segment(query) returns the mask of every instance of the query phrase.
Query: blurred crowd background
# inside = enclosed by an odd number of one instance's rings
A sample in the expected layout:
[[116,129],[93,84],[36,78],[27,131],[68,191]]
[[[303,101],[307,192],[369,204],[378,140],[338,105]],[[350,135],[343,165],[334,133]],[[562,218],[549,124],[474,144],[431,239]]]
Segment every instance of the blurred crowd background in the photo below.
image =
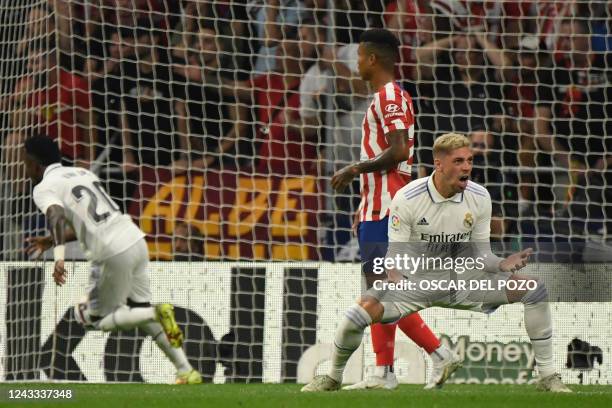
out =
[[[371,27],[385,27],[393,31],[401,42],[401,60],[396,70],[399,83],[412,94],[417,114],[413,178],[429,175],[432,168],[431,148],[436,137],[451,130],[469,135],[475,154],[473,180],[489,188],[493,201],[493,239],[511,243],[527,239],[551,242],[606,242],[611,232],[612,192],[612,86],[612,2],[604,1],[337,0],[244,0],[240,1],[168,0],[9,0],[0,5],[1,144],[2,202],[1,259],[20,259],[23,236],[41,231],[45,221],[36,215],[28,198],[31,188],[19,163],[23,139],[37,132],[58,139],[66,164],[90,168],[98,174],[117,203],[132,214],[139,214],[138,187],[151,180],[144,175],[163,170],[173,178],[197,173],[262,178],[315,178],[319,203],[309,226],[315,231],[314,254],[306,258],[345,261],[355,260],[357,250],[350,229],[359,198],[358,181],[343,193],[333,193],[327,184],[334,171],[359,159],[362,118],[373,91],[357,76],[356,54],[360,33]],[[206,255],[207,230],[178,217],[169,237],[175,260],[225,259]],[[214,237],[222,243],[223,232]]]

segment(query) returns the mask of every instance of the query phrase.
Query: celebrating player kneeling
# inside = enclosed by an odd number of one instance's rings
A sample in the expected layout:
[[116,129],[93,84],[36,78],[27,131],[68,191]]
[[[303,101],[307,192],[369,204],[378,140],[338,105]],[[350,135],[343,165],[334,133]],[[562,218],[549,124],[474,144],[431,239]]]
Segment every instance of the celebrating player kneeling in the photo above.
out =
[[82,168],[62,166],[60,153],[56,142],[44,136],[35,136],[25,141],[25,165],[27,174],[34,183],[33,199],[38,208],[46,215],[51,236],[29,238],[28,253],[37,257],[54,244],[54,257],[55,263],[53,277],[57,285],[61,286],[67,281],[64,266],[65,242],[79,240],[91,264],[90,282],[85,300],[74,307],[75,317],[85,328],[107,331],[126,330],[138,327],[151,336],[156,343],[177,369],[176,384],[195,384],[203,382],[200,373],[192,368],[182,348],[183,334],[175,321],[173,307],[169,304],[160,304],[152,308],[149,276],[147,270],[149,256],[143,233],[132,221],[129,216],[122,214],[118,207],[106,193],[97,177],[90,171]]
[[[302,391],[332,391],[340,388],[344,369],[349,357],[360,345],[365,327],[376,322],[393,322],[408,314],[433,306],[439,306],[485,312],[491,312],[501,305],[518,302],[524,303],[524,324],[532,344],[540,378],[537,385],[539,389],[554,392],[571,392],[555,371],[553,363],[551,314],[545,286],[540,281],[535,285],[510,285],[496,285],[501,281],[538,281],[527,276],[513,274],[526,265],[531,249],[525,250],[503,259],[496,256],[490,250],[491,199],[487,189],[469,180],[473,159],[469,141],[464,135],[446,134],[436,140],[433,147],[435,170],[431,176],[415,180],[398,191],[392,201],[388,234],[390,246],[386,259],[393,259],[399,247],[419,245],[434,252],[448,250],[456,254],[462,241],[481,248],[475,255],[483,264],[482,270],[465,274],[471,278],[483,278],[496,283],[495,287],[504,289],[491,291],[473,290],[431,291],[417,288],[413,290],[368,290],[358,303],[350,308],[337,329],[332,356],[332,364],[328,374],[315,377]],[[402,274],[403,271],[390,270],[389,280],[404,279],[408,281],[422,280],[426,274],[413,271]],[[446,273],[453,280],[459,279],[462,274],[434,269],[434,278]]]

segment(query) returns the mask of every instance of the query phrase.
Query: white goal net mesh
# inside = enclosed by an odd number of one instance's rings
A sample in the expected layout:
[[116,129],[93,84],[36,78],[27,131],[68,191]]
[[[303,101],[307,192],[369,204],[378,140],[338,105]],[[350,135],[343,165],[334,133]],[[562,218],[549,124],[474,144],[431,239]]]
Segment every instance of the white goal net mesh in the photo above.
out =
[[[24,238],[45,233],[45,220],[31,201],[31,183],[26,179],[21,150],[25,138],[40,132],[58,140],[65,164],[88,167],[100,177],[110,195],[145,231],[152,261],[175,261],[158,267],[156,272],[181,276],[180,264],[189,270],[180,289],[172,292],[176,280],[157,279],[159,297],[182,305],[184,322],[197,328],[188,343],[203,360],[199,368],[216,381],[296,381],[300,355],[321,338],[322,297],[323,271],[319,266],[267,267],[231,263],[250,261],[329,261],[342,273],[341,262],[359,262],[358,244],[350,228],[360,200],[358,179],[343,192],[334,192],[329,183],[334,172],[360,159],[361,124],[372,93],[357,71],[358,36],[368,28],[386,27],[396,34],[402,46],[397,81],[412,95],[416,116],[413,179],[431,174],[433,141],[442,133],[457,132],[469,135],[475,156],[472,179],[488,188],[493,202],[492,235],[505,253],[529,242],[539,254],[567,249],[565,260],[581,264],[600,261],[612,231],[612,170],[612,75],[612,7],[608,1],[316,0],[174,0],[5,0],[0,6],[0,262],[25,262]],[[73,299],[52,293],[40,264],[10,263],[3,269],[5,320],[4,376],[8,379],[52,378],[82,380],[91,377],[101,381],[164,381],[164,377],[134,371],[142,341],[137,333],[89,337],[87,347],[106,347],[104,374],[83,374],[87,351],[78,362],[70,357],[83,335],[65,308]],[[607,302],[602,310],[564,333],[562,350],[575,335],[610,354],[610,335],[602,338]],[[435,319],[435,332],[459,336],[472,315],[465,315],[450,329]],[[208,297],[206,287],[225,301],[227,308],[217,310],[213,299],[197,300],[191,315],[191,297]],[[585,350],[581,362],[590,371],[601,352],[576,343]],[[211,260],[226,272],[223,290],[215,291]],[[218,322],[207,325],[197,318],[216,309]],[[338,305],[323,330],[332,330],[342,309]],[[52,323],[40,320],[51,304],[57,310]],[[474,341],[510,341],[506,334]],[[342,291],[341,304],[359,294],[356,286],[354,294]],[[486,366],[475,369],[483,379],[490,374]],[[608,293],[591,300],[611,301]],[[200,273],[197,260],[209,262]],[[70,255],[82,260],[78,247]],[[540,260],[555,263],[554,254]],[[528,364],[527,355],[514,363]],[[555,310],[565,313],[569,306],[559,306]]]

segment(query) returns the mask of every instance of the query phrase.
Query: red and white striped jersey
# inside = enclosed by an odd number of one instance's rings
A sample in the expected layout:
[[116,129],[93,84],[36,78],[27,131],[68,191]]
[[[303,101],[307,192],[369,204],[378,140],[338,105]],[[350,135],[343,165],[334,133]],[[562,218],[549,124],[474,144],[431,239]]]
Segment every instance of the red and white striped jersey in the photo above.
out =
[[410,181],[412,163],[414,147],[414,111],[411,96],[394,82],[389,82],[377,91],[364,117],[362,124],[361,161],[374,159],[390,146],[386,138],[387,133],[397,130],[404,129],[408,130],[410,152],[409,159],[390,170],[381,172],[365,173],[360,175],[361,188],[360,221],[379,221],[388,215],[390,205],[395,193]]

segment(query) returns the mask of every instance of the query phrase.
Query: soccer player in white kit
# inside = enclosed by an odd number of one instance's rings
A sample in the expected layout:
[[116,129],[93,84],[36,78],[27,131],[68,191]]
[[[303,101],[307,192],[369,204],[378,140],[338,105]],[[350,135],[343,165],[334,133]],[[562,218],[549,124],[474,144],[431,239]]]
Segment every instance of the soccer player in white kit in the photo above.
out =
[[105,191],[96,175],[84,168],[62,166],[60,153],[56,142],[45,136],[38,135],[25,140],[25,168],[34,185],[33,200],[41,212],[45,215],[51,236],[28,238],[27,253],[36,258],[53,245],[54,262],[53,279],[60,287],[67,281],[64,261],[66,242],[78,240],[91,264],[89,284],[85,298],[74,307],[75,317],[85,328],[107,331],[126,330],[138,327],[153,338],[156,343],[177,369],[176,384],[195,384],[203,382],[200,373],[190,365],[182,348],[183,334],[175,321],[173,307],[169,304],[151,305],[150,281],[147,269],[149,257],[144,233],[134,224],[129,216],[122,213]]
[[[450,133],[437,138],[433,148],[435,171],[431,176],[415,180],[399,190],[392,200],[388,233],[390,245],[387,259],[398,255],[397,248],[405,244],[415,243],[428,248],[456,247],[457,242],[473,243],[481,250],[476,254],[481,256],[483,269],[469,276],[488,280],[493,283],[504,282],[506,289],[493,291],[462,289],[450,290],[381,290],[371,289],[354,305],[347,312],[336,333],[332,355],[332,363],[328,374],[315,377],[312,382],[304,387],[302,391],[331,391],[339,389],[346,363],[351,355],[360,345],[365,328],[375,322],[393,322],[408,314],[433,306],[467,309],[489,313],[501,305],[518,302],[524,303],[524,322],[527,333],[531,340],[539,373],[538,389],[554,392],[571,392],[554,369],[552,345],[552,321],[545,285],[528,276],[513,274],[526,265],[531,249],[523,250],[504,259],[494,255],[490,248],[491,198],[486,188],[469,181],[473,159],[469,139],[462,135]],[[388,270],[390,281],[398,282],[398,270]],[[532,287],[528,289],[509,290],[511,280],[516,281],[518,287]],[[402,278],[411,282],[411,274],[405,274]],[[417,281],[412,274],[412,282]]]

